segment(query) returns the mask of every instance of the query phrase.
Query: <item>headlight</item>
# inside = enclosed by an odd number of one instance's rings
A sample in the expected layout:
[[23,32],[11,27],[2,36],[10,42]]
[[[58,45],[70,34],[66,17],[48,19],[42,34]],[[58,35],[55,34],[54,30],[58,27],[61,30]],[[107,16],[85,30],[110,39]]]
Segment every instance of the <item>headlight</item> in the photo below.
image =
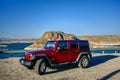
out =
[[35,59],[35,55],[31,54],[30,55],[30,60],[34,60]]

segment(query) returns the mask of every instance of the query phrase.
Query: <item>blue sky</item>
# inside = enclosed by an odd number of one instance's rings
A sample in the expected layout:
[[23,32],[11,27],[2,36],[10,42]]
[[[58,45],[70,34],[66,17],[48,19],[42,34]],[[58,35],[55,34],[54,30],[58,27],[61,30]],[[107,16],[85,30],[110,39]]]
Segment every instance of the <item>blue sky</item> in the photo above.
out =
[[0,0],[0,37],[11,38],[40,38],[44,32],[49,31],[62,31],[66,33],[69,33],[77,35],[75,36],[94,35],[113,35],[120,34],[120,0]]

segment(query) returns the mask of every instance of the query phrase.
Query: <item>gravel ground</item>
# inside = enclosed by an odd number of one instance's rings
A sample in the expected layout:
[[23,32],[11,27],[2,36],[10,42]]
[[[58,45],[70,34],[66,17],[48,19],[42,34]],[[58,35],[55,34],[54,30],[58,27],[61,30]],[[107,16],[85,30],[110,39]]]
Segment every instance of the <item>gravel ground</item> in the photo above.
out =
[[113,55],[97,54],[92,56],[94,57],[93,58],[90,63],[90,67],[85,69],[77,68],[74,64],[72,65],[65,65],[59,66],[53,69],[51,69],[47,68],[47,70],[45,74],[43,75],[39,75],[34,72],[34,69],[30,70],[25,67],[19,63],[19,59],[21,58],[14,58],[14,57],[12,58],[0,59],[0,80],[120,80],[120,54]]

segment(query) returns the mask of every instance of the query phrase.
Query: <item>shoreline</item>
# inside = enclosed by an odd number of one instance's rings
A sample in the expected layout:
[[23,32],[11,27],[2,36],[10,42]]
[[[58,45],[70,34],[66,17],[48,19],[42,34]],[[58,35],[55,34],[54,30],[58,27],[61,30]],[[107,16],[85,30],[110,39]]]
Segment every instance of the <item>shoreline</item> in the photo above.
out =
[[34,43],[34,41],[11,41],[9,42],[0,42],[0,45],[4,44],[8,45],[6,44],[18,43]]

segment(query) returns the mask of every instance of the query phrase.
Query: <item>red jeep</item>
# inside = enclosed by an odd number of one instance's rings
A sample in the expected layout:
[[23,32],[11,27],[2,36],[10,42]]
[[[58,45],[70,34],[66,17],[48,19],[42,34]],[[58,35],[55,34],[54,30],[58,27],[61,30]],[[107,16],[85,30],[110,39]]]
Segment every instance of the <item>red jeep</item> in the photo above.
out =
[[79,67],[85,68],[88,67],[89,61],[90,60],[92,55],[91,55],[89,47],[89,44],[87,40],[57,40],[53,41],[49,41],[45,44],[44,49],[31,51],[25,52],[24,57],[25,58],[20,59],[20,63],[29,68],[30,69],[32,68],[36,70],[34,71],[41,75],[45,73],[46,69],[46,67],[50,67],[61,64],[76,63],[78,66]]

